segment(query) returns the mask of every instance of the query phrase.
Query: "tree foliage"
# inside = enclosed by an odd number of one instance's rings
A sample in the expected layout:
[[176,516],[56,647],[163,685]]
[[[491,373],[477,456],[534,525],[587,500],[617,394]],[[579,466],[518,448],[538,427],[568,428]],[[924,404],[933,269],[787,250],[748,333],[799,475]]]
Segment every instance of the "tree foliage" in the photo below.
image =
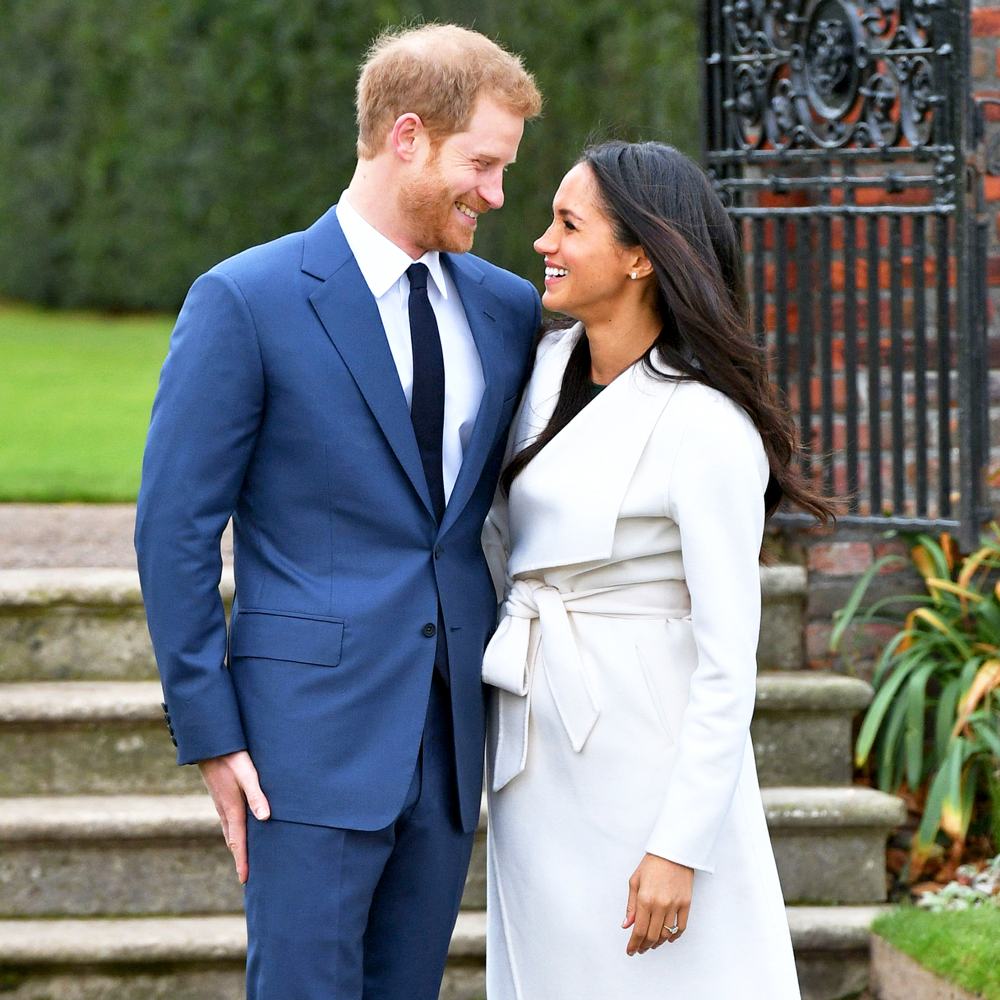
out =
[[529,126],[517,162],[508,175],[506,210],[482,224],[476,250],[533,278],[540,272],[530,245],[546,224],[549,203],[560,178],[590,137],[659,138],[696,153],[699,117],[695,0],[529,4],[523,0],[471,4],[460,0],[77,0],[4,0],[0,43],[0,295],[64,306],[85,305],[119,309],[176,308],[193,277],[220,259],[251,245],[306,226],[334,201],[349,180],[354,160],[353,90],[358,63],[372,37],[384,26],[426,20],[452,21],[475,27],[523,55],[546,96],[545,118]]

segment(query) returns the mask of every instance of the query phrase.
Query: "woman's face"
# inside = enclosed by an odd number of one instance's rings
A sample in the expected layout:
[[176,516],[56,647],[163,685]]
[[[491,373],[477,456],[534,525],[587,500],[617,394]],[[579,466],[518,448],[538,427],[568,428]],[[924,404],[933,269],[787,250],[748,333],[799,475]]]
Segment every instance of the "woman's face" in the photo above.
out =
[[610,318],[626,291],[629,280],[629,262],[634,260],[636,248],[623,248],[615,242],[612,225],[600,203],[596,179],[588,163],[578,163],[562,179],[553,201],[553,220],[549,227],[534,243],[534,249],[545,258],[545,290],[542,301],[546,308],[586,322]]

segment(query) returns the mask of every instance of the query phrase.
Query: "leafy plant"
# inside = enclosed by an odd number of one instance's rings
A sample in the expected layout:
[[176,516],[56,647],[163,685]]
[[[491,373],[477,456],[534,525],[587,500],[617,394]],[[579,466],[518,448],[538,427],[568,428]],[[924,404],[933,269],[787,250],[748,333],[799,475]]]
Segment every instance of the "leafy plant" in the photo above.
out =
[[956,879],[937,891],[924,891],[917,903],[919,907],[935,912],[962,910],[985,905],[1000,907],[1000,854],[982,865],[961,865],[956,872]]
[[944,533],[937,539],[925,534],[914,535],[910,556],[925,585],[926,594],[891,595],[862,608],[863,597],[877,574],[890,565],[906,564],[904,556],[890,555],[875,561],[857,583],[845,607],[836,614],[830,649],[836,651],[849,626],[888,621],[902,626],[881,652],[872,677],[876,692],[864,718],[855,747],[856,764],[862,768],[872,759],[875,782],[884,791],[897,792],[905,787],[924,799],[922,818],[912,844],[911,877],[920,870],[932,851],[940,831],[950,838],[952,861],[960,861],[979,793],[985,792],[991,800],[992,839],[1000,842],[1000,583],[995,582],[995,571],[1000,569],[1000,527],[995,523],[979,549],[962,559],[952,538]]

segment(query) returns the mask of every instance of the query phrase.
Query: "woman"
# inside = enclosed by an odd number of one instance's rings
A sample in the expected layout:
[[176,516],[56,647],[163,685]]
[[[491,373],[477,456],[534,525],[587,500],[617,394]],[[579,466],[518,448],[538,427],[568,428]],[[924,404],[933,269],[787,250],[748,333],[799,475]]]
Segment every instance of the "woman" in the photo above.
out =
[[764,360],[747,327],[737,236],[730,220],[699,168],[665,145],[612,143],[590,149],[565,177],[554,198],[552,224],[534,245],[545,260],[545,306],[578,322],[544,336],[512,433],[510,455],[484,540],[506,595],[503,619],[486,653],[483,678],[494,686],[489,755],[489,895],[487,985],[489,1000],[792,1000],[799,997],[788,927],[761,802],[750,741],[760,607],[758,560],[764,520],[783,496],[826,520],[832,510],[789,466],[796,447],[792,423],[770,394]]

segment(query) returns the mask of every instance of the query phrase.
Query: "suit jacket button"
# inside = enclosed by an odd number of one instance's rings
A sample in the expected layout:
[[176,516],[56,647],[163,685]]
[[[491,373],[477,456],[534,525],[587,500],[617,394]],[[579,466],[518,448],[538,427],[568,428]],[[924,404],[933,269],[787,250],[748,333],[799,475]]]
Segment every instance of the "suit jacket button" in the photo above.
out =
[[435,625],[431,623],[426,623],[422,630],[422,634],[426,637],[430,638],[436,635],[437,630]]

